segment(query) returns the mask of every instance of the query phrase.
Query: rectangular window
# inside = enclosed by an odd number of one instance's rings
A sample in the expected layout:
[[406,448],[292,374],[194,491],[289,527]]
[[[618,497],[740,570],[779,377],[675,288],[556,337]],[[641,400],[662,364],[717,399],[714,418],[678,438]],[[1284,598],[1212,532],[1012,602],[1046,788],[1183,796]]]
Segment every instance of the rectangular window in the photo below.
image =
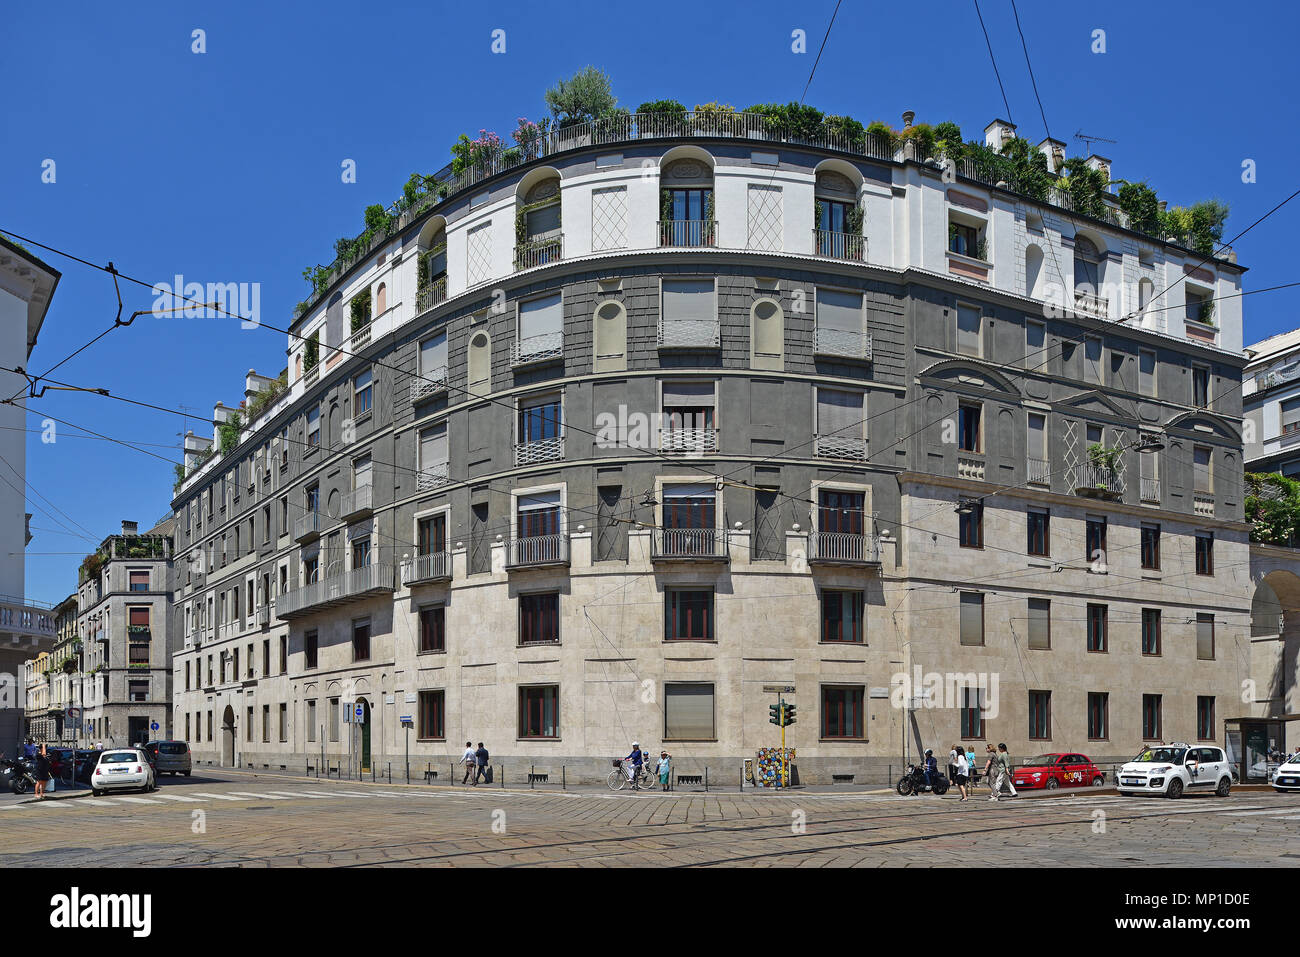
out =
[[279,703],[279,741],[282,743],[287,742],[288,738],[287,711],[287,703]]
[[670,588],[665,590],[665,640],[713,640],[713,614],[714,594],[712,590],[690,590]]
[[1034,740],[1047,740],[1051,738],[1051,691],[1029,691],[1029,739]]
[[447,354],[447,336],[444,331],[420,343],[419,366],[419,373],[424,382],[420,385],[425,388],[432,387],[433,383],[445,382],[448,363]]
[[318,407],[308,411],[307,416],[307,443],[309,447],[318,447],[320,444],[320,411]]
[[1084,361],[1084,377],[1088,382],[1098,383],[1102,381],[1101,365],[1102,361],[1102,340],[1097,337],[1089,337],[1085,340]]
[[313,669],[318,667],[318,653],[319,643],[318,632],[315,630],[311,630],[304,633],[304,666],[308,669]]
[[984,597],[982,593],[974,592],[961,592],[960,597],[960,644],[978,646],[984,644]]
[[1209,407],[1210,370],[1203,366],[1193,366],[1192,373],[1193,405],[1199,408]]
[[960,713],[960,736],[964,739],[982,739],[984,735],[984,709],[986,705],[986,689],[977,687],[962,687],[962,701]]
[[1215,619],[1213,614],[1197,613],[1196,620],[1197,655],[1198,660],[1215,660]]
[[1047,364],[1047,356],[1045,347],[1046,337],[1046,328],[1044,323],[1032,321],[1026,321],[1026,368],[1031,370],[1045,368]]
[[665,382],[662,391],[662,406],[665,450],[678,451],[711,451],[714,445],[712,431],[715,427],[716,386],[713,381],[692,380],[688,382]]
[[982,453],[982,405],[963,403],[959,405],[959,450],[977,453]]
[[1035,484],[1050,485],[1050,475],[1047,428],[1047,419],[1045,415],[1034,413],[1028,413],[1027,418],[1026,453],[1027,461],[1027,482]]
[[353,460],[353,488],[357,489],[372,486],[372,456],[366,455]]
[[130,680],[128,683],[128,690],[129,700],[133,702],[144,702],[148,700],[149,694],[149,680]]
[[431,490],[447,482],[449,476],[448,467],[448,446],[447,425],[442,423],[420,431],[419,439],[419,474],[417,484],[418,490]]
[[262,743],[270,743],[270,730],[271,726],[270,709],[270,704],[262,706]]
[[423,690],[419,692],[418,707],[418,740],[439,740],[445,738],[445,690]]
[[370,659],[370,625],[368,620],[353,622],[352,633],[352,641],[353,661],[365,661]]
[[664,741],[710,741],[716,739],[715,713],[715,689],[712,683],[666,683],[664,687]]
[[525,444],[558,439],[562,434],[562,410],[561,401],[558,396],[549,396],[544,398],[521,401],[518,416],[518,444]]
[[1212,453],[1210,447],[1196,446],[1193,451],[1194,479],[1194,492],[1209,494],[1213,492]]
[[1146,608],[1141,610],[1141,654],[1148,656],[1161,656],[1161,613],[1159,609],[1152,609]]
[[137,591],[149,591],[149,572],[146,568],[145,570],[131,570],[129,573],[129,590],[134,592]]
[[967,306],[958,306],[956,321],[956,340],[957,352],[966,355],[978,357],[982,355],[982,317],[979,309]]
[[332,743],[338,743],[340,734],[340,698],[329,698],[328,718],[329,726],[329,741]]
[[1300,431],[1300,398],[1281,402],[1280,407],[1280,422],[1283,437],[1293,435]]
[[1214,574],[1213,551],[1214,540],[1212,532],[1198,532],[1195,536],[1195,574],[1211,576]]
[[865,393],[829,389],[817,387],[816,435],[833,440],[828,442],[817,442],[818,454],[828,454],[834,457],[862,458],[865,432]]
[[[561,295],[557,293],[521,303],[519,307],[518,324],[517,357],[523,359],[533,356],[547,355],[563,349],[563,312]],[[554,208],[558,214],[558,203]]]
[[1101,604],[1088,604],[1086,613],[1087,627],[1087,652],[1104,653],[1108,651],[1108,606]]
[[547,593],[545,594],[528,594],[519,596],[519,644],[552,643],[560,641],[559,628],[559,593]]
[[863,591],[834,590],[826,589],[821,592],[821,641],[829,642],[864,643],[864,623],[863,619],[864,595]]
[[1048,510],[1031,509],[1027,513],[1027,551],[1030,556],[1048,557],[1050,553],[1050,514]]
[[1140,394],[1149,397],[1155,397],[1157,393],[1156,362],[1156,355],[1155,351],[1141,350],[1139,357],[1139,380]]
[[558,686],[531,686],[519,688],[519,738],[558,738]]
[[306,701],[306,741],[309,743],[316,743],[318,739],[317,734],[317,702],[314,698]]
[[1158,570],[1160,566],[1160,524],[1143,524],[1140,529],[1141,553],[1141,568],[1146,569]]
[[1142,699],[1142,737],[1146,740],[1158,741],[1163,739],[1162,728],[1162,695],[1156,694],[1143,694]]
[[446,551],[446,514],[439,514],[417,521],[417,546],[419,555],[429,555]]
[[958,513],[959,525],[959,543],[961,547],[976,548],[983,548],[983,504],[977,502],[968,504],[967,510]]
[[1109,723],[1109,710],[1108,693],[1102,692],[1089,692],[1087,703],[1087,735],[1089,740],[1104,740],[1108,739]]
[[436,605],[419,609],[420,644],[418,649],[421,653],[445,651],[445,605]]
[[1107,522],[1105,517],[1089,516],[1086,519],[1085,540],[1086,550],[1085,561],[1099,563],[1103,567],[1106,563]]
[[280,637],[279,648],[279,656],[280,674],[286,674],[288,670],[287,666],[288,658],[288,636],[284,635]]
[[351,567],[355,569],[363,568],[369,566],[371,561],[371,546],[369,536],[357,539],[352,542],[351,553],[352,562]]
[[1031,599],[1027,602],[1028,614],[1028,648],[1032,650],[1051,650],[1051,636],[1050,599]]
[[961,255],[973,258],[979,258],[979,229],[974,226],[953,221],[949,221],[949,251]]
[[662,282],[661,326],[660,335],[663,343],[672,344],[715,346],[717,341],[717,311],[714,279],[662,280]]
[[1198,740],[1205,741],[1212,741],[1216,739],[1215,728],[1215,696],[1197,696],[1197,712],[1196,723]]
[[860,739],[865,738],[864,729],[864,688],[860,686],[822,686],[822,738],[835,738]]
[[816,292],[816,330],[817,347],[820,351],[841,355],[860,355],[863,345],[864,321],[863,294],[818,288]]
[[358,374],[354,381],[354,396],[353,413],[354,417],[359,416],[371,410],[373,402],[373,372],[370,368]]

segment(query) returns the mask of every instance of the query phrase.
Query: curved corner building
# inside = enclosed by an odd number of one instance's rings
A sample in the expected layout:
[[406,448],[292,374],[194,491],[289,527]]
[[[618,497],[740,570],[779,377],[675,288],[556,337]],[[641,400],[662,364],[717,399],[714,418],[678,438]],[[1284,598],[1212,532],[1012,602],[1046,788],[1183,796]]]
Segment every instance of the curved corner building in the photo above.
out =
[[[735,785],[743,759],[780,740],[768,712],[782,686],[797,715],[787,734],[803,782],[881,781],[919,748],[1006,741],[1014,754],[1076,750],[1098,761],[1129,758],[1146,739],[1218,739],[1249,670],[1248,528],[1242,523],[1241,299],[1235,255],[1210,259],[1131,229],[1112,201],[1101,219],[1075,214],[1057,191],[1036,202],[959,165],[858,143],[788,141],[745,114],[731,120],[642,116],[554,133],[511,168],[475,171],[452,182],[445,197],[412,209],[293,321],[286,389],[245,425],[234,450],[205,458],[190,439],[192,474],[178,486],[175,728],[201,761],[252,767],[369,766],[447,773],[468,740],[485,743],[509,779],[598,780],[634,741],[673,753],[678,773]],[[985,133],[995,147],[1015,130],[997,121]],[[249,373],[249,399],[273,380]]]

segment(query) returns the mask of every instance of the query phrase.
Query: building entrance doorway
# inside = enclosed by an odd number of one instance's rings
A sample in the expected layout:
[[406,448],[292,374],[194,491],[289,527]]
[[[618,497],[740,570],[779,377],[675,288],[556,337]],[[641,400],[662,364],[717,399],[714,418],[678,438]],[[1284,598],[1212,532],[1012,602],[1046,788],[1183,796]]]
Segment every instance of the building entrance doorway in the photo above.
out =
[[222,751],[221,766],[226,767],[235,767],[235,718],[232,706],[227,705],[223,714],[222,723]]
[[360,770],[363,772],[371,770],[371,734],[372,710],[366,698],[359,698],[358,703],[363,709],[363,718],[359,728],[360,744]]

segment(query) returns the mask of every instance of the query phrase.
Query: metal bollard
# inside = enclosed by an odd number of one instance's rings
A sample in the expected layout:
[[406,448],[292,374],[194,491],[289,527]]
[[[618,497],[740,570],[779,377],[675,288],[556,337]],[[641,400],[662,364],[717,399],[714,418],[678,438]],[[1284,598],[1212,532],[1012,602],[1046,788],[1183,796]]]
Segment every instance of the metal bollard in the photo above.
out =
[[388,774],[388,782],[391,786],[392,777],[391,772],[391,762],[388,762],[387,766]]
[[535,789],[535,765],[530,765],[530,780],[529,778],[530,789]]
[[567,790],[567,781],[566,766],[562,765],[562,790]]
[[704,770],[704,788],[707,794],[709,788],[708,777],[708,767],[706,766]]
[[501,771],[501,786],[504,790],[505,785],[504,772],[504,764],[500,765]]

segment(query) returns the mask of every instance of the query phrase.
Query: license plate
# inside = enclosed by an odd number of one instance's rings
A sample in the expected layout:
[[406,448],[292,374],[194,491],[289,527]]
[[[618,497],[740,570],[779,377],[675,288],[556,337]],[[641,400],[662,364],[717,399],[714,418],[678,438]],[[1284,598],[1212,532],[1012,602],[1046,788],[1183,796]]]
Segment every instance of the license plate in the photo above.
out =
[[114,768],[109,770],[111,774],[117,774],[124,773],[128,770],[125,768]]
[[1141,779],[1126,778],[1123,781],[1124,784],[1129,785],[1140,785],[1144,783]]
[[1281,778],[1278,782],[1284,785],[1292,785],[1296,784],[1296,779],[1292,778]]

